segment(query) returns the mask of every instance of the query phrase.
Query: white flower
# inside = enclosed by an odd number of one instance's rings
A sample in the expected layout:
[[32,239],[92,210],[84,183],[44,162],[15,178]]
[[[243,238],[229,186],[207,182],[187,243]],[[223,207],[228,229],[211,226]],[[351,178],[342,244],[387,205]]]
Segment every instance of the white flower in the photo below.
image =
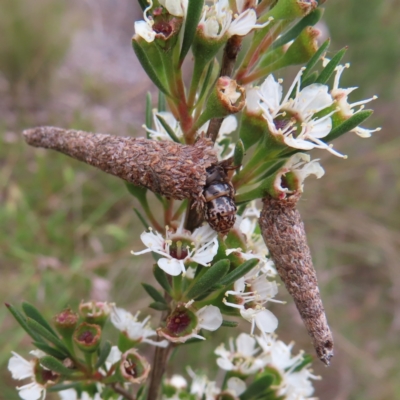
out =
[[319,377],[312,374],[308,367],[304,367],[299,371],[294,371],[303,361],[303,351],[295,356],[291,354],[293,343],[287,345],[273,337],[264,335],[265,336],[257,336],[257,340],[263,351],[262,356],[266,361],[267,365],[279,371],[282,380],[277,390],[278,396],[285,396],[284,399],[295,400],[302,400],[309,399],[309,396],[313,394],[314,390],[310,379],[320,379]]
[[232,377],[228,379],[227,384],[228,392],[230,392],[234,395],[239,396],[246,390],[246,383],[242,380],[236,377]]
[[198,375],[193,372],[189,367],[188,372],[192,379],[192,383],[190,389],[190,393],[196,395],[196,399],[209,400],[215,400],[215,398],[220,392],[219,388],[216,386],[216,382],[208,380],[208,378],[204,375]]
[[[155,346],[164,347],[168,346],[168,342],[164,340],[157,342],[148,338],[148,337],[157,336],[156,331],[152,330],[149,325],[150,316],[147,317],[141,322],[138,321],[139,311],[134,315],[127,311],[121,308],[114,307],[111,313],[111,322],[116,328],[122,332],[124,332],[129,339],[136,342],[143,342],[151,344]],[[113,355],[118,356],[115,352]]]
[[223,319],[221,312],[218,307],[212,305],[208,305],[195,312],[190,309],[193,302],[193,300],[185,304],[178,305],[174,311],[167,318],[166,327],[158,329],[158,334],[166,338],[170,341],[176,343],[184,343],[191,338],[195,338],[205,340],[205,338],[197,333],[202,329],[213,331],[217,330],[221,326]]
[[135,35],[134,37],[136,40],[138,36],[142,38],[149,43],[154,41],[155,38],[157,33],[153,30],[154,21],[150,18],[147,16],[147,12],[153,7],[153,2],[152,0],[148,0],[149,6],[144,10],[143,14],[144,20],[139,21],[135,21],[134,26],[135,31]]
[[262,369],[265,365],[264,359],[256,355],[259,353],[260,349],[256,347],[256,339],[245,333],[241,333],[234,342],[232,338],[229,339],[229,350],[226,349],[224,344],[219,345],[214,353],[219,357],[216,361],[219,367],[227,371],[233,371],[247,375],[253,374]]
[[262,333],[271,333],[278,327],[278,320],[271,311],[265,309],[264,305],[269,301],[281,303],[283,302],[273,299],[278,291],[277,285],[275,281],[269,281],[267,278],[267,273],[260,273],[260,268],[256,267],[245,276],[237,280],[234,284],[234,290],[230,290],[225,293],[225,296],[233,296],[234,301],[228,301],[226,297],[223,300],[224,304],[231,307],[239,309],[242,317],[251,323],[251,333],[252,335],[256,326]]
[[[339,112],[346,120],[358,112],[364,109],[364,105],[378,98],[375,95],[371,98],[363,100],[353,103],[348,103],[348,95],[358,87],[344,88],[340,88],[339,85],[340,78],[342,74],[345,69],[350,67],[350,64],[346,64],[344,65],[338,65],[336,68],[336,73],[331,94],[333,98],[336,102],[339,108]],[[370,137],[372,132],[380,131],[381,128],[372,129],[368,129],[357,126],[350,131],[355,133],[359,136],[365,138]],[[356,107],[360,107],[356,110],[355,109]]]
[[[261,86],[258,92],[261,100],[259,104],[263,111],[263,115],[267,122],[270,133],[290,147],[306,150],[317,148],[325,149],[338,156],[343,156],[334,150],[331,146],[323,142],[321,139],[328,135],[332,127],[331,115],[335,113],[336,110],[318,119],[313,118],[315,114],[333,105],[334,101],[328,91],[328,86],[320,84],[312,84],[304,88],[300,92],[301,76],[304,69],[301,69],[287,93],[282,101],[283,91],[281,80],[275,81],[273,75],[269,75]],[[296,88],[295,99],[290,98],[291,93]]]
[[167,273],[175,277],[181,273],[185,274],[186,270],[185,265],[191,262],[195,262],[204,266],[208,266],[216,254],[218,249],[218,242],[217,233],[207,225],[198,228],[192,233],[183,229],[183,218],[180,226],[174,233],[167,228],[165,238],[157,232],[150,230],[150,232],[145,232],[141,234],[141,240],[148,249],[138,252],[132,252],[132,254],[137,255],[143,254],[149,252],[154,252],[162,256],[157,262],[158,266]]
[[234,16],[229,4],[229,0],[220,0],[218,1],[214,1],[214,5],[210,7],[206,6],[198,26],[203,32],[204,36],[213,39],[219,40],[225,36],[228,38],[234,35],[244,36],[254,29],[260,29],[267,26],[271,21],[273,19],[269,19],[265,24],[257,24],[257,15],[254,9],[249,9],[243,10],[243,2],[240,0],[236,0],[238,12]]
[[185,17],[187,13],[188,5],[188,0],[159,0],[159,3],[166,8],[169,13],[170,14],[179,17]]
[[[39,350],[29,352],[36,357],[32,361],[28,361],[15,352],[12,352],[13,356],[9,359],[8,368],[12,375],[13,379],[21,380],[29,378],[32,382],[17,388],[20,397],[24,400],[37,400],[45,396],[47,384],[53,384],[58,379],[58,375],[46,369],[39,364],[39,358],[45,356],[45,353]],[[36,380],[40,377],[40,383]]]
[[[318,159],[310,161],[310,155],[303,153],[295,153],[278,172],[275,179],[274,183],[274,187],[276,191],[283,194],[290,193],[297,191],[303,192],[304,180],[311,174],[315,175],[317,179],[321,178],[325,172],[324,170],[318,162]],[[281,186],[284,182],[283,178],[287,173],[292,173],[296,178],[296,182],[293,183],[296,187],[294,190],[290,189],[285,185]]]

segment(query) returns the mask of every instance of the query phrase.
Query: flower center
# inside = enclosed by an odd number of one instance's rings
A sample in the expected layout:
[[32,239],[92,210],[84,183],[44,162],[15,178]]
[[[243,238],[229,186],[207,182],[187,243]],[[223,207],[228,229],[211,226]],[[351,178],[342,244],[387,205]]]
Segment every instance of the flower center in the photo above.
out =
[[189,325],[191,323],[191,319],[185,311],[178,311],[172,315],[171,316],[168,322],[167,327],[170,331],[176,334],[178,334],[186,330],[186,329]]
[[169,247],[169,253],[172,257],[176,259],[181,260],[185,259],[189,254],[190,248],[190,244],[187,240],[181,239],[179,240],[172,240]]

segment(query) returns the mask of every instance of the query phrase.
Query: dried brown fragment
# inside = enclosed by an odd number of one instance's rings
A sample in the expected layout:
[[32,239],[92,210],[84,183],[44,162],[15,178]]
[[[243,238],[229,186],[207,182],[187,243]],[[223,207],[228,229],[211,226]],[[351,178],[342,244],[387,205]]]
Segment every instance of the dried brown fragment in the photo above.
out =
[[103,134],[95,134],[82,131],[60,129],[55,127],[37,127],[23,132],[27,143],[33,146],[56,150],[76,159],[91,165],[133,184],[147,188],[166,197],[181,200],[187,198],[197,199],[202,196],[203,188],[206,182],[206,169],[213,164],[217,164],[217,158],[210,139],[202,138],[193,146],[182,145],[171,141],[156,141],[143,138],[122,137]]
[[259,221],[263,237],[280,276],[290,294],[293,298],[303,321],[312,340],[316,351],[321,361],[328,365],[333,354],[333,337],[328,325],[319,291],[316,274],[312,261],[310,250],[307,243],[304,226],[300,214],[296,208],[297,201],[301,198],[299,193],[282,200],[275,199],[269,196],[263,199],[264,206]]

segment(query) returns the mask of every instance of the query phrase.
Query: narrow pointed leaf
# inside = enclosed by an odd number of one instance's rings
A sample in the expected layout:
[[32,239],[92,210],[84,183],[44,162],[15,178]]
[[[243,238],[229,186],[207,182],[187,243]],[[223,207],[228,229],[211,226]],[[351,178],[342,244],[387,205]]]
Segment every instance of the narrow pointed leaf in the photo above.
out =
[[173,141],[177,143],[181,143],[181,142],[173,130],[162,116],[158,114],[156,114],[157,119],[159,120],[161,124]]
[[167,111],[166,110],[166,101],[164,93],[163,93],[160,91],[159,90],[158,97],[158,106],[157,108],[159,112]]
[[304,78],[308,76],[312,69],[320,59],[325,50],[329,47],[330,43],[330,39],[328,38],[319,48],[316,52],[311,58],[308,62],[303,73],[302,78]]
[[212,76],[213,69],[215,64],[213,60],[209,64],[206,75],[202,84],[202,86],[200,94],[198,98],[197,103],[200,101],[206,92],[207,91],[211,76]]
[[62,360],[68,357],[68,354],[61,351],[60,350],[50,346],[48,344],[41,342],[33,342],[32,344],[39,349],[48,354],[58,359]]
[[155,278],[160,285],[166,292],[170,294],[172,290],[171,286],[166,273],[160,268],[159,268],[157,264],[155,264],[153,268],[153,274]]
[[258,264],[259,260],[255,258],[246,261],[219,281],[219,284],[227,286],[232,284],[243,276],[249,272]]
[[[152,101],[151,94],[149,91],[146,96],[146,116],[145,114],[146,128],[148,129],[152,129],[153,118],[151,117],[153,116],[152,109]],[[150,136],[150,135],[148,131],[146,129],[146,136],[149,140]]]
[[244,155],[244,145],[242,140],[240,139],[239,139],[235,146],[234,154],[233,159],[234,160],[233,163],[235,166],[240,166],[242,163]]
[[149,224],[139,211],[135,208],[133,208],[134,211],[143,225],[146,230],[148,230],[149,226],[150,226]]
[[140,46],[136,40],[132,40],[132,45],[135,53],[141,65],[151,80],[157,87],[158,89],[164,93],[169,96],[169,92],[168,91],[164,86],[160,79],[158,77],[154,69],[146,55],[144,49]]
[[277,48],[297,38],[300,34],[306,27],[315,25],[320,19],[323,13],[322,9],[317,9],[312,12],[303,18],[294,26],[291,29],[281,36],[270,46],[269,51]]
[[304,367],[312,363],[313,362],[313,358],[310,354],[306,354],[304,355],[303,356],[303,361],[297,366],[293,370],[293,372],[297,372],[301,371]]
[[62,383],[51,386],[49,386],[46,390],[46,391],[51,392],[57,392],[68,389],[72,388],[76,388],[81,387],[81,382],[72,382],[70,383]]
[[340,62],[347,50],[347,46],[335,54],[326,66],[322,71],[315,81],[315,83],[325,84],[329,79],[335,70],[335,69]]
[[147,202],[146,196],[147,192],[147,188],[145,188],[135,185],[134,184],[125,182],[125,186],[126,186],[130,194],[137,198],[142,205],[143,202]]
[[164,311],[169,309],[168,305],[164,302],[163,303],[159,302],[154,302],[149,305],[150,308],[160,311]]
[[314,83],[315,83],[316,80],[318,76],[318,72],[317,71],[313,71],[315,72],[310,73],[306,78],[301,81],[301,88],[307,87],[308,86]]
[[102,347],[101,347],[98,359],[95,365],[95,368],[96,370],[102,366],[105,362],[111,351],[112,346],[110,341],[106,341]]
[[58,337],[54,335],[36,321],[28,317],[27,322],[28,326],[37,333],[45,339],[56,346],[59,350],[67,352],[69,354],[68,350],[62,341]]
[[148,7],[149,3],[148,4],[147,0],[138,0],[138,2],[140,6],[143,11]]
[[41,358],[40,359],[40,364],[51,371],[59,374],[62,376],[66,376],[71,375],[74,371],[66,367],[62,362],[55,358],[51,356],[45,356]]
[[144,288],[149,295],[157,302],[163,303],[166,304],[166,302],[163,296],[157,289],[150,285],[145,283],[142,283],[143,288]]
[[6,303],[6,306],[19,324],[26,332],[31,338],[38,342],[43,342],[43,341],[42,337],[27,324],[27,321],[25,316],[11,304]]
[[187,298],[194,299],[206,292],[215,284],[219,283],[220,280],[228,273],[230,265],[230,261],[228,259],[224,259],[217,262],[215,264],[208,268],[206,272],[197,279],[196,279],[191,288],[187,294]]
[[223,321],[221,326],[228,327],[237,327],[238,323],[239,322],[224,320]]
[[262,396],[268,389],[272,384],[274,380],[273,375],[266,374],[251,383],[245,391],[239,397],[240,400],[246,400],[261,399],[266,398]]
[[41,314],[38,309],[37,309],[32,305],[26,302],[22,302],[22,308],[27,317],[31,318],[40,324],[44,327],[54,335],[57,335],[55,331],[53,329]]
[[336,127],[328,134],[324,140],[327,142],[331,141],[337,138],[353,129],[359,125],[372,115],[373,110],[363,110],[356,113],[346,121]]
[[198,0],[194,1],[189,1],[188,4],[187,14],[185,24],[184,33],[181,50],[180,56],[179,60],[181,65],[186,56],[193,42],[196,32],[198,24],[200,20],[203,7],[204,3],[204,0]]

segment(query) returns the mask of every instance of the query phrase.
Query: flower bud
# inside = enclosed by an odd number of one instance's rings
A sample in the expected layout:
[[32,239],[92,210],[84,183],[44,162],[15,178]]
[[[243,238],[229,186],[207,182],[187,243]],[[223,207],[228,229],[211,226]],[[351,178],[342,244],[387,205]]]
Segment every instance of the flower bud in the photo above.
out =
[[245,104],[246,95],[244,87],[238,85],[236,81],[227,76],[223,76],[218,79],[213,91],[210,96],[207,102],[206,109],[197,122],[198,127],[200,127],[209,120],[213,118],[222,118],[238,112],[242,110]]
[[91,353],[97,350],[101,340],[101,326],[93,324],[89,324],[83,321],[77,328],[74,333],[73,338],[75,343],[81,351],[87,353]]
[[291,20],[297,18],[302,17],[308,14],[318,7],[318,2],[315,0],[279,0],[278,2],[266,16],[272,17],[276,20],[280,20],[285,19]]
[[57,314],[54,318],[54,324],[57,330],[63,338],[70,338],[74,331],[79,319],[78,315],[69,308],[68,308]]
[[102,328],[111,312],[111,308],[113,305],[106,302],[101,302],[92,301],[85,303],[81,303],[79,306],[79,313],[87,323],[100,325]]
[[131,349],[122,354],[120,366],[120,372],[123,378],[131,383],[135,383],[139,384],[145,381],[149,373],[150,369],[150,365],[146,359],[142,356],[134,349]]

